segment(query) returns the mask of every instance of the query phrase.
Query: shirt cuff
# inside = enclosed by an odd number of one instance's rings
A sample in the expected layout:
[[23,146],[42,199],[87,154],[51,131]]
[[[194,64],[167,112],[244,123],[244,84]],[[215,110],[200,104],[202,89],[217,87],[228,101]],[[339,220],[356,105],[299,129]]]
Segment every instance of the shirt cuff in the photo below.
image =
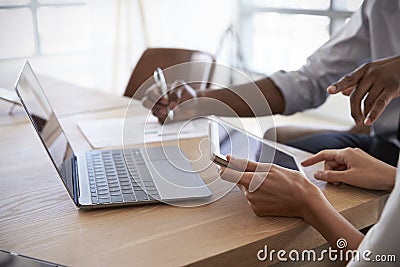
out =
[[285,115],[290,115],[295,113],[304,109],[303,101],[299,101],[302,96],[299,95],[294,88],[298,87],[298,83],[296,78],[293,76],[297,76],[292,72],[287,72],[283,70],[276,72],[269,77],[278,88],[282,94],[283,98],[284,98],[285,106],[284,110],[282,114]]
[[278,87],[282,94],[285,102],[285,107],[282,115],[289,115],[308,109],[317,107],[323,103],[326,99],[327,95],[326,91],[322,89],[322,91],[318,85],[313,83],[313,79],[311,75],[307,75],[304,70],[286,72],[282,70],[277,72],[276,72],[269,77],[274,83]]

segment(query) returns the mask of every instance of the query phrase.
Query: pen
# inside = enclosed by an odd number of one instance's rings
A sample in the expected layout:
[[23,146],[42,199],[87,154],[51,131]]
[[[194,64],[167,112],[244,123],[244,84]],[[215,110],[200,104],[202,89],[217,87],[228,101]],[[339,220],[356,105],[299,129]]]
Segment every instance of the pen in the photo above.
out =
[[[166,81],[163,73],[162,69],[158,67],[154,72],[153,76],[156,84],[161,90],[162,95],[167,98],[169,104],[169,94]],[[173,118],[173,111],[170,111],[169,106],[167,106],[167,117],[172,120]]]

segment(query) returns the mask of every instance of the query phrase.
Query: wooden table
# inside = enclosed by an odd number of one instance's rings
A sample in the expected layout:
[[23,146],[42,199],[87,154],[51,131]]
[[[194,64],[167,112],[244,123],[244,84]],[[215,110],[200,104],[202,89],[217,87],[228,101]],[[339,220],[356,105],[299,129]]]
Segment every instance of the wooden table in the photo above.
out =
[[[265,266],[268,262],[257,262],[256,252],[266,246],[275,249],[305,249],[316,248],[326,242],[317,231],[298,218],[266,217],[260,218],[253,214],[241,192],[237,187],[221,199],[211,204],[195,208],[181,208],[161,204],[83,211],[75,208],[32,127],[19,108],[12,116],[6,114],[8,104],[0,101],[0,180],[0,249],[6,250],[71,266],[178,266],[183,265],[206,266],[239,266],[260,265]],[[59,116],[63,126],[75,150],[85,150],[91,148],[76,126],[77,121],[85,119],[121,117],[129,100],[95,91],[90,91],[50,79],[44,79],[43,83],[51,103]],[[335,187],[327,185],[324,189],[324,193],[337,210],[359,229],[374,224],[377,220],[387,197],[385,193],[359,189],[348,186]],[[308,154],[297,150],[292,150],[298,157],[303,158]],[[187,152],[193,140],[182,144]],[[311,175],[314,169],[306,169],[307,176]],[[210,169],[209,173],[216,173],[216,169]]]

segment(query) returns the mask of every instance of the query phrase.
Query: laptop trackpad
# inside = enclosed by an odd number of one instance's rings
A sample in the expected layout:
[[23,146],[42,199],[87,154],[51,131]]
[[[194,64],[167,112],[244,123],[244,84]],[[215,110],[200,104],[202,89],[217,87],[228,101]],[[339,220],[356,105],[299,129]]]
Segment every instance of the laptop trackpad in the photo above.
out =
[[151,162],[147,162],[148,167],[160,194],[161,199],[175,199],[179,198],[183,199],[196,197],[206,197],[211,196],[211,193],[201,178],[193,169],[189,162],[183,159],[173,159],[169,160],[152,160]]

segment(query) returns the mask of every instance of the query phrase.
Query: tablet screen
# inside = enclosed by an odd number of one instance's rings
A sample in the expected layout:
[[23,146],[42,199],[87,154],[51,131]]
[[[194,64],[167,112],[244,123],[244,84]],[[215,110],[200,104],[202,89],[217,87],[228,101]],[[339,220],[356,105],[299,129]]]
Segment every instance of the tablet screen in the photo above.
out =
[[293,156],[288,154],[260,141],[255,138],[233,128],[225,124],[218,123],[219,146],[220,150],[220,154],[225,155],[230,154],[239,158],[244,158],[259,162],[272,163],[294,170],[299,170]]

